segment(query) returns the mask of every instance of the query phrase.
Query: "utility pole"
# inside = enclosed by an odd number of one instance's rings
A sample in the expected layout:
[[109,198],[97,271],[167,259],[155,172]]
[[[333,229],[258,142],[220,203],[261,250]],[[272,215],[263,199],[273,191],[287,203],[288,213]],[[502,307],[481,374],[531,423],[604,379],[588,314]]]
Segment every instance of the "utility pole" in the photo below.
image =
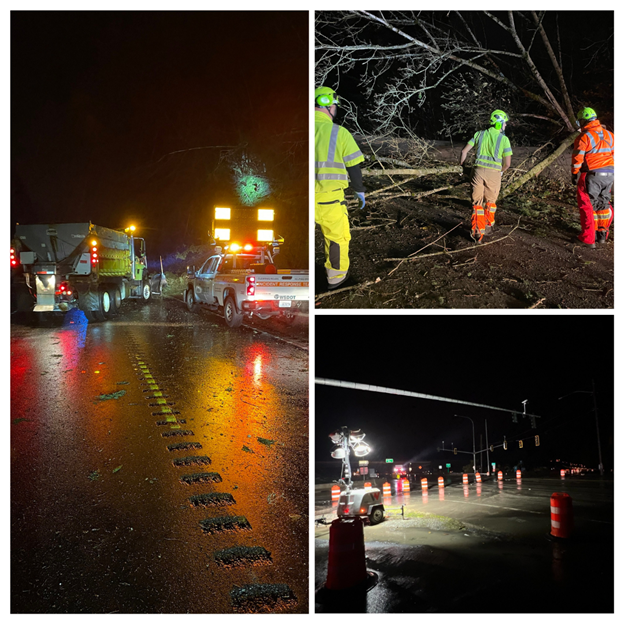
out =
[[489,477],[490,468],[489,451],[488,433],[487,428],[487,420],[485,420],[485,425],[486,443],[487,463],[487,473]]
[[475,437],[474,424],[473,420],[469,417],[468,417],[457,415],[454,416],[457,417],[465,418],[471,421],[472,426],[473,448],[473,472],[476,472],[476,456]]
[[592,391],[594,407],[594,412],[596,424],[597,435],[598,447],[599,461],[599,465],[600,475],[603,476],[604,474],[604,468],[602,459],[600,438],[598,418],[598,411],[596,397],[595,387],[595,383],[592,378]]
[[483,457],[482,453],[483,445],[483,436],[484,435],[480,434],[480,454],[479,452],[480,458],[480,471],[482,472],[483,467],[482,462],[483,464]]

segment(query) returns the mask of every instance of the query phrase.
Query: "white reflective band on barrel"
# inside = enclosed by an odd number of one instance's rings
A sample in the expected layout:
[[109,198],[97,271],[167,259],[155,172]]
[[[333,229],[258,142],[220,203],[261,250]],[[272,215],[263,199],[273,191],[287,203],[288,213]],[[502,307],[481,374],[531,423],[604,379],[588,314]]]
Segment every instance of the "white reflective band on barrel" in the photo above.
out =
[[552,514],[559,515],[560,513],[560,509],[559,507],[555,507],[551,506],[550,509]]
[[551,526],[554,528],[560,528],[560,523],[557,521],[551,520]]

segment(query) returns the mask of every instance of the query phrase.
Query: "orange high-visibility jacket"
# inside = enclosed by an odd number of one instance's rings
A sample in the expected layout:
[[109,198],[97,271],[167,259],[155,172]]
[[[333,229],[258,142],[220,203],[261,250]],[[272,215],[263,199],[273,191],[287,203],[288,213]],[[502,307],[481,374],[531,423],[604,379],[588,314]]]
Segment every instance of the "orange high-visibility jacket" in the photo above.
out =
[[574,147],[572,155],[572,174],[576,174],[580,171],[589,171],[614,166],[614,135],[603,126],[597,119],[588,123],[583,129],[581,133],[574,141]]

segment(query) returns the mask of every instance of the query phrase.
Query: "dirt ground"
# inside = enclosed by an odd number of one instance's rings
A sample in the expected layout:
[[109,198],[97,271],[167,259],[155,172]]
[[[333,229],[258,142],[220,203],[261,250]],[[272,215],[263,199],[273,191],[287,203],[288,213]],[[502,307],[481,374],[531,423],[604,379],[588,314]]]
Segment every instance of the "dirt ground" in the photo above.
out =
[[[612,225],[608,243],[591,250],[576,240],[580,228],[575,189],[569,181],[569,150],[539,176],[506,198],[499,198],[495,229],[477,247],[470,236],[471,204],[469,183],[458,174],[446,174],[420,178],[402,185],[402,191],[417,193],[447,185],[455,188],[417,199],[410,197],[376,197],[372,192],[392,183],[388,177],[364,178],[368,194],[366,217],[358,211],[353,200],[349,205],[352,238],[350,251],[351,265],[348,287],[327,293],[323,263],[323,238],[317,226],[315,239],[316,309],[378,308],[389,309],[414,308],[488,308],[492,309],[565,308],[581,309],[614,308],[614,250]],[[531,167],[534,148],[514,148],[511,173],[505,173],[504,184]],[[440,143],[427,154],[436,158],[429,166],[458,163],[461,147]],[[400,261],[414,253],[413,260]]]

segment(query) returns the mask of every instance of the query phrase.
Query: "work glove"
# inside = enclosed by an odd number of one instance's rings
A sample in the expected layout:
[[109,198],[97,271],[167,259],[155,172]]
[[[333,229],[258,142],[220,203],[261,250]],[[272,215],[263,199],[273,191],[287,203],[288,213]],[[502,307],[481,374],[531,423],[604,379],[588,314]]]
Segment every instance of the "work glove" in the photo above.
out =
[[363,209],[366,203],[365,198],[365,193],[363,192],[356,192],[355,195],[357,196],[359,204],[358,207],[360,210]]
[[467,178],[469,178],[471,175],[471,167],[470,167],[467,165],[463,164],[462,167],[462,175]]
[[580,176],[580,173],[575,173],[577,174],[571,174],[571,181],[574,186],[578,185],[578,181]]

